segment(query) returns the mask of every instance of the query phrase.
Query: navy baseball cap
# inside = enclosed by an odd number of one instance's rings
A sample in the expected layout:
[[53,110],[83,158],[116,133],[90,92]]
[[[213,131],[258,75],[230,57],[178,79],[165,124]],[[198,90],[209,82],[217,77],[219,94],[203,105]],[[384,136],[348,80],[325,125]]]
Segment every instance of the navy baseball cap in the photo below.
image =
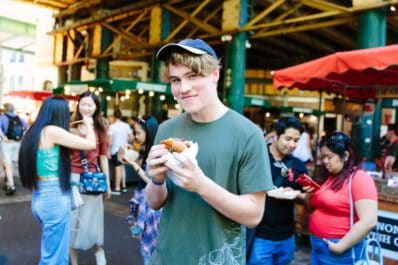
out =
[[162,61],[166,60],[172,51],[176,49],[182,49],[188,52],[192,53],[196,55],[201,55],[208,54],[217,60],[217,56],[215,52],[207,43],[200,39],[185,39],[177,43],[173,43],[167,44],[161,47],[158,51],[156,55],[157,59],[162,60]]

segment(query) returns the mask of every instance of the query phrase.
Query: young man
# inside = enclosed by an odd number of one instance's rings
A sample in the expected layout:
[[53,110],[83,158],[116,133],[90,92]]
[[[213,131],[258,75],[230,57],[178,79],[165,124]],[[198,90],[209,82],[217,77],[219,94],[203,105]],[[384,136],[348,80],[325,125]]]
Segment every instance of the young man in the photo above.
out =
[[[293,197],[286,199],[282,199],[269,196],[266,201],[264,216],[260,223],[255,229],[255,238],[249,255],[248,264],[251,265],[265,264],[274,265],[285,265],[290,264],[294,257],[295,249],[295,232],[294,203]],[[302,124],[296,119],[292,117],[282,117],[274,125],[275,136],[272,142],[268,147],[273,182],[275,187],[282,188],[287,191],[293,189],[298,190],[302,187],[293,181],[302,173],[308,173],[305,165],[301,160],[293,156],[292,153],[296,147],[303,129]],[[298,195],[300,199],[304,199],[304,195]]]
[[[167,158],[170,154],[163,144],[157,144],[152,147],[147,160],[147,172],[153,180],[146,186],[146,193],[150,206],[155,209],[164,206],[159,229],[157,248],[152,257],[150,264],[184,265],[189,264],[211,264],[219,260],[224,260],[224,264],[245,264],[245,226],[253,227],[260,222],[264,209],[265,191],[272,188],[267,149],[264,143],[262,133],[257,126],[241,115],[223,105],[217,95],[217,86],[220,74],[219,61],[213,49],[200,39],[187,39],[178,43],[174,43],[163,46],[157,53],[157,58],[165,62],[165,76],[170,83],[173,95],[186,112],[161,124],[154,143],[170,137],[182,138],[198,144],[199,150],[196,157],[197,163],[183,154],[175,153],[171,154],[181,163],[177,165],[170,162]],[[166,177],[166,172],[172,175],[177,185],[170,179]]]

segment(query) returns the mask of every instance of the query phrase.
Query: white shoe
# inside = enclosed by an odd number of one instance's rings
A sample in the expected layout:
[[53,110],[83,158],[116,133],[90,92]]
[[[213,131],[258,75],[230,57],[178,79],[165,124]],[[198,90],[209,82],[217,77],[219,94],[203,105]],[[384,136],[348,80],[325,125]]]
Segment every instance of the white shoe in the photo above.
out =
[[105,253],[103,249],[102,248],[96,252],[95,255],[96,261],[96,265],[104,265],[108,264],[106,262]]

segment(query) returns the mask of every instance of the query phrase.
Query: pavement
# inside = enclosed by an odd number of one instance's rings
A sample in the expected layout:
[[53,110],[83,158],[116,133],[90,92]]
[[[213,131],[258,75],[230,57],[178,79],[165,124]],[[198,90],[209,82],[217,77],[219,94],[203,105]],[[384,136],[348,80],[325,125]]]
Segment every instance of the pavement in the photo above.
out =
[[[16,195],[12,196],[5,196],[4,191],[0,190],[0,265],[28,265],[37,264],[40,253],[40,227],[32,215],[30,207],[30,201],[31,197],[30,192],[22,188],[19,179],[15,180],[17,191]],[[104,247],[108,265],[143,265],[139,248],[139,241],[131,237],[129,233],[129,226],[123,223],[123,219],[127,215],[128,209],[128,201],[131,197],[133,193],[134,185],[128,185],[128,193],[118,196],[114,196],[109,200],[105,202],[105,238]],[[309,245],[306,238],[297,238],[297,247],[294,260],[292,265],[309,265]],[[95,265],[95,259],[93,250],[79,251],[79,265]]]

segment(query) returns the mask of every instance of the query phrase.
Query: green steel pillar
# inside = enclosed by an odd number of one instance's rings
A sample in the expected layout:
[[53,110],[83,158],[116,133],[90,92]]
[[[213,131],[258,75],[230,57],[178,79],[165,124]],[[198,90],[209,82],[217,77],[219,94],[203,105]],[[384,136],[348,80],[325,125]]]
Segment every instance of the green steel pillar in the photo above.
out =
[[[245,81],[246,57],[246,48],[247,34],[242,32],[232,36],[232,40],[230,44],[227,44],[226,53],[226,64],[227,66],[225,70],[224,81],[224,89],[226,89],[227,95],[227,100],[229,107],[233,109],[238,112],[243,113],[244,103]],[[239,0],[239,27],[241,27],[247,23],[249,16],[248,12],[249,10],[249,5],[248,0]]]
[[[155,13],[151,19],[155,20],[151,24],[151,29],[153,32],[153,34],[159,33],[161,36],[153,36],[155,39],[160,41],[166,39],[171,30],[171,25],[170,12],[164,8],[159,11],[161,12],[160,21],[157,20],[158,18]],[[162,69],[163,63],[156,59],[156,54],[157,50],[156,49],[152,55],[151,62],[151,78],[152,82],[162,82]],[[152,99],[152,105],[151,112],[159,121],[163,119],[162,102],[159,97],[160,95],[156,94]]]
[[[96,70],[96,79],[109,79],[109,58],[99,58],[101,59],[97,59]],[[113,36],[111,32],[107,29],[103,27],[102,26],[101,41],[101,52],[105,51],[105,50],[109,44],[110,45],[113,39]],[[106,97],[105,95],[101,95],[101,111],[106,118],[107,114],[107,104]]]
[[[386,8],[371,10],[363,13],[359,15],[358,44],[359,48],[370,48],[374,47],[385,46],[386,42],[386,28],[387,24],[386,19]],[[358,134],[356,146],[360,147],[358,151],[362,157],[369,160],[373,160],[379,147],[381,116],[381,104],[375,103],[374,113],[364,114],[360,119],[357,130]]]

